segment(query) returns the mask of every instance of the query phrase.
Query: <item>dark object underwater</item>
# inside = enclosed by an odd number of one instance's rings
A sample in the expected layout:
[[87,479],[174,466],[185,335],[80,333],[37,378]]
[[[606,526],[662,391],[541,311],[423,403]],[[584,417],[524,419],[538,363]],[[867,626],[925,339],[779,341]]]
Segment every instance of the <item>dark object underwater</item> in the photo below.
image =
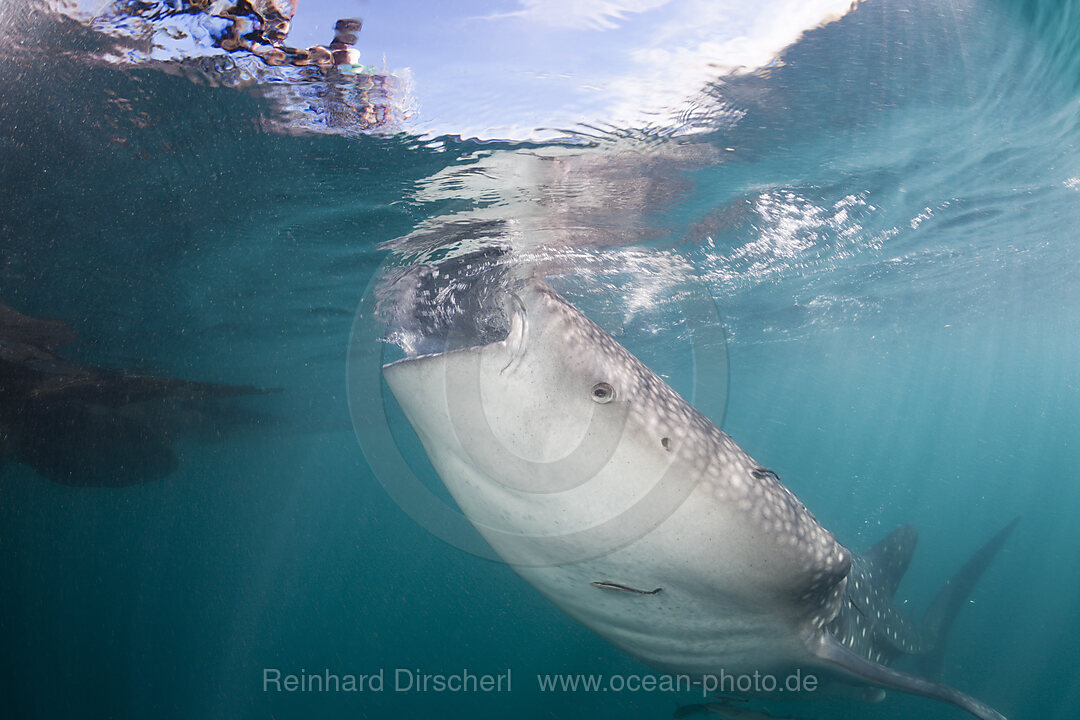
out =
[[181,434],[222,434],[239,422],[258,422],[257,418],[221,403],[223,399],[271,392],[260,388],[189,381],[78,364],[59,356],[57,349],[76,340],[76,334],[61,321],[28,317],[0,303],[0,466],[7,458],[25,464],[53,482],[78,486],[126,486],[166,476],[177,468],[179,460],[172,442]]
[[680,706],[673,712],[673,718],[684,718],[697,715],[716,716],[725,720],[801,720],[790,716],[778,716],[762,711],[757,711],[722,699],[716,702],[698,703]]

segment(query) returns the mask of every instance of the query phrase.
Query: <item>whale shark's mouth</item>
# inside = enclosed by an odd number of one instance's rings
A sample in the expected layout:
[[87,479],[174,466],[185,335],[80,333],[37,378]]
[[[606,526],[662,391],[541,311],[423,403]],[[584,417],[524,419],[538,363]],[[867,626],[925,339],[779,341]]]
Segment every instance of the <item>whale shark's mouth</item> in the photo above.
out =
[[468,353],[482,353],[497,346],[504,346],[508,351],[508,359],[503,369],[507,370],[525,354],[528,335],[528,312],[518,293],[508,291],[504,294],[502,316],[506,325],[505,329],[495,337],[472,338],[473,342],[453,333],[446,337],[430,337],[415,347],[416,352],[383,365],[383,369],[426,360],[435,360]]
[[510,283],[504,259],[505,248],[496,246],[455,256],[432,264],[417,264],[386,277],[377,289],[377,315],[391,329],[385,339],[400,348],[406,357],[433,355],[464,348],[488,345],[504,339],[510,326],[505,299]]

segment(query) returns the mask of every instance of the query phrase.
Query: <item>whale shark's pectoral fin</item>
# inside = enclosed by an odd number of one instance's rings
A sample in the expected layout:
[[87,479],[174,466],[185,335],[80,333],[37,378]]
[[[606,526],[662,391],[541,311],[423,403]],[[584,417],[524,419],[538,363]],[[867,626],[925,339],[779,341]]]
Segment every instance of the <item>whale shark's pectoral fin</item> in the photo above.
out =
[[887,688],[891,688],[943,701],[962,709],[981,720],[1007,720],[1004,716],[980,701],[946,685],[934,682],[875,663],[860,656],[842,645],[829,632],[823,632],[808,642],[808,649],[818,658],[825,662],[827,666],[843,675]]

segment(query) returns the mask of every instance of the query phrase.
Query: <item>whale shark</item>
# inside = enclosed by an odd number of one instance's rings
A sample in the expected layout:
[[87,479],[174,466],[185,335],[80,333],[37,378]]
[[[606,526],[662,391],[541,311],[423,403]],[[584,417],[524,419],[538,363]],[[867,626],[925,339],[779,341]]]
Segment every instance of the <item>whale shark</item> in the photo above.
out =
[[[1004,720],[998,711],[934,678],[951,621],[1013,528],[1015,520],[982,547],[946,584],[919,625],[898,611],[892,598],[913,554],[917,534],[905,525],[860,555],[842,545],[772,471],[762,465],[613,338],[542,280],[532,279],[507,294],[508,334],[498,342],[405,358],[383,366],[384,378],[419,438],[433,466],[461,510],[506,563],[563,611],[634,657],[661,672],[686,675],[704,683],[716,674],[780,673],[794,668],[840,685],[854,685],[881,696],[884,687],[948,702],[983,720]],[[924,678],[889,666],[903,656],[925,657]]]
[[179,465],[179,456],[174,446],[178,436],[225,436],[238,427],[270,423],[270,416],[225,403],[231,398],[275,392],[255,387],[187,380],[87,364],[65,358],[59,349],[77,342],[77,335],[64,321],[27,316],[0,302],[0,470],[9,458],[34,469],[39,475],[60,484],[84,487],[117,487],[140,483],[170,475]]

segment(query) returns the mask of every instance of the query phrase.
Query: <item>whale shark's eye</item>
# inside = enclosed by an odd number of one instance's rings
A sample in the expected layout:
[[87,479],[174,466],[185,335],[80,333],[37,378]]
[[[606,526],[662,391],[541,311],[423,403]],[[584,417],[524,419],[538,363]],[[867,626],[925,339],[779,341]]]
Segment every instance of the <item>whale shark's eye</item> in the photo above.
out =
[[605,382],[600,382],[593,386],[591,396],[594,401],[601,404],[605,404],[611,402],[615,397],[615,390],[611,385]]

